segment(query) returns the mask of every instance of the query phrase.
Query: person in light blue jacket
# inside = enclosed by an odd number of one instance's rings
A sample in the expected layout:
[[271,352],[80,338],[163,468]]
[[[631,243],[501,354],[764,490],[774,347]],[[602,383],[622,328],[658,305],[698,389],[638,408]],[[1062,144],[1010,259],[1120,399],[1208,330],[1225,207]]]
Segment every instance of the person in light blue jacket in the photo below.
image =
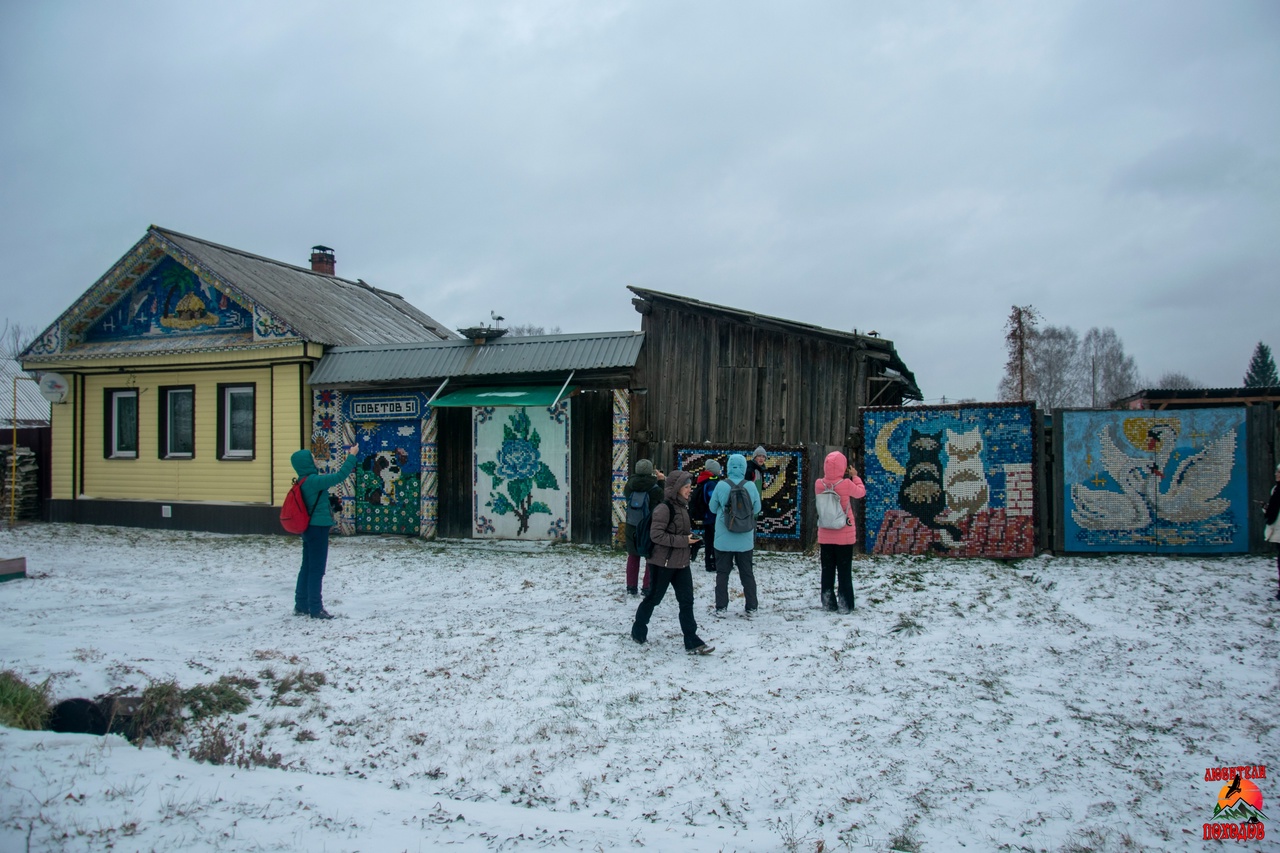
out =
[[734,484],[742,484],[751,499],[754,520],[761,512],[761,499],[756,483],[746,480],[747,462],[743,454],[733,454],[728,457],[726,478],[717,484],[709,504],[709,509],[716,517],[714,545],[716,554],[715,614],[724,617],[728,604],[728,577],[736,563],[745,598],[745,614],[752,617],[758,608],[757,589],[753,569],[754,527],[744,532],[732,532],[728,526],[730,495]]
[[358,463],[358,445],[346,448],[347,457],[338,470],[329,474],[319,474],[312,451],[302,448],[291,455],[291,463],[299,478],[306,477],[301,486],[301,493],[305,504],[311,511],[310,523],[306,531],[302,533],[303,557],[295,588],[295,614],[309,616],[314,619],[330,619],[334,617],[323,608],[322,597],[323,578],[326,570],[330,530],[335,523],[327,493],[330,488],[340,483],[350,475]]

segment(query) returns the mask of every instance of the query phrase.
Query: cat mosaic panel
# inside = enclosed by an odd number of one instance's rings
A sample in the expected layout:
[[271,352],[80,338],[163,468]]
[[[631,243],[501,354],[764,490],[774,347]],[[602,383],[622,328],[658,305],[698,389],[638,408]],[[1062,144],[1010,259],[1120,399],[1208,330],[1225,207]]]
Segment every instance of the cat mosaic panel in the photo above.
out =
[[561,540],[567,538],[570,525],[569,464],[569,402],[565,401],[549,408],[515,407],[477,407],[473,409],[474,439],[474,480],[473,535],[478,538],[541,540]]
[[[755,537],[776,540],[800,540],[802,532],[801,497],[804,478],[804,450],[765,446],[766,454],[764,482],[760,489],[762,512],[757,521]],[[751,460],[754,447],[701,446],[675,447],[677,467],[693,474],[695,481],[709,459],[717,459],[724,470],[729,455],[737,453]]]
[[942,554],[952,556],[1010,558],[1033,556],[1035,551],[1034,446],[1034,409],[1029,403],[863,410],[865,463],[865,539],[869,554]]
[[1077,552],[1241,553],[1248,551],[1248,507],[1245,453],[1245,409],[1237,408],[1164,411],[1067,411],[1060,413],[1063,517],[1063,550]]
[[357,444],[360,461],[353,477],[331,491],[342,505],[336,516],[341,532],[420,535],[422,531],[423,465],[425,448],[423,437],[430,413],[426,395],[419,392],[363,394],[348,394],[324,389],[315,393],[316,434],[313,438],[313,453],[321,446],[336,459],[340,446]]

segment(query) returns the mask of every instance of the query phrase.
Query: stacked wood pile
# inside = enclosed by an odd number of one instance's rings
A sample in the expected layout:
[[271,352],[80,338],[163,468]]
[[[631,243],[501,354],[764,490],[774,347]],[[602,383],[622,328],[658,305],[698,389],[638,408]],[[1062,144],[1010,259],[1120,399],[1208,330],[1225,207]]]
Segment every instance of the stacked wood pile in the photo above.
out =
[[38,463],[35,453],[29,448],[19,445],[16,450],[16,479],[15,473],[13,445],[0,445],[0,514],[6,524],[11,516],[16,520],[35,520],[39,518]]

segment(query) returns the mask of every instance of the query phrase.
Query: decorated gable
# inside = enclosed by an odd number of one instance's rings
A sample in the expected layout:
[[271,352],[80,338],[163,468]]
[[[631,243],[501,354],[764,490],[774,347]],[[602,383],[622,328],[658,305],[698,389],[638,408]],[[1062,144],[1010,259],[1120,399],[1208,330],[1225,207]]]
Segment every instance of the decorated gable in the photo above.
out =
[[85,342],[109,341],[191,334],[239,332],[250,334],[253,326],[252,312],[233,301],[227,294],[218,290],[168,255],[164,255],[137,283],[131,292],[125,294],[85,332]]

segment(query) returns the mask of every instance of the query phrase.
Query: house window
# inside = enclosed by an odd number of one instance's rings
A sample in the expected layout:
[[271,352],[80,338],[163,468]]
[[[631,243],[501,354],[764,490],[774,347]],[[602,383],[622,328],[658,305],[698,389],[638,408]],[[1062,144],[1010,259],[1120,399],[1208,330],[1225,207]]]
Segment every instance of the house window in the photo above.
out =
[[255,388],[254,384],[238,385],[220,385],[218,387],[218,446],[220,459],[254,459],[255,407]]
[[106,389],[105,394],[104,455],[108,458],[117,459],[136,458],[138,451],[138,393],[136,389]]
[[189,386],[164,388],[160,388],[159,456],[164,459],[188,459],[194,457],[194,387]]

